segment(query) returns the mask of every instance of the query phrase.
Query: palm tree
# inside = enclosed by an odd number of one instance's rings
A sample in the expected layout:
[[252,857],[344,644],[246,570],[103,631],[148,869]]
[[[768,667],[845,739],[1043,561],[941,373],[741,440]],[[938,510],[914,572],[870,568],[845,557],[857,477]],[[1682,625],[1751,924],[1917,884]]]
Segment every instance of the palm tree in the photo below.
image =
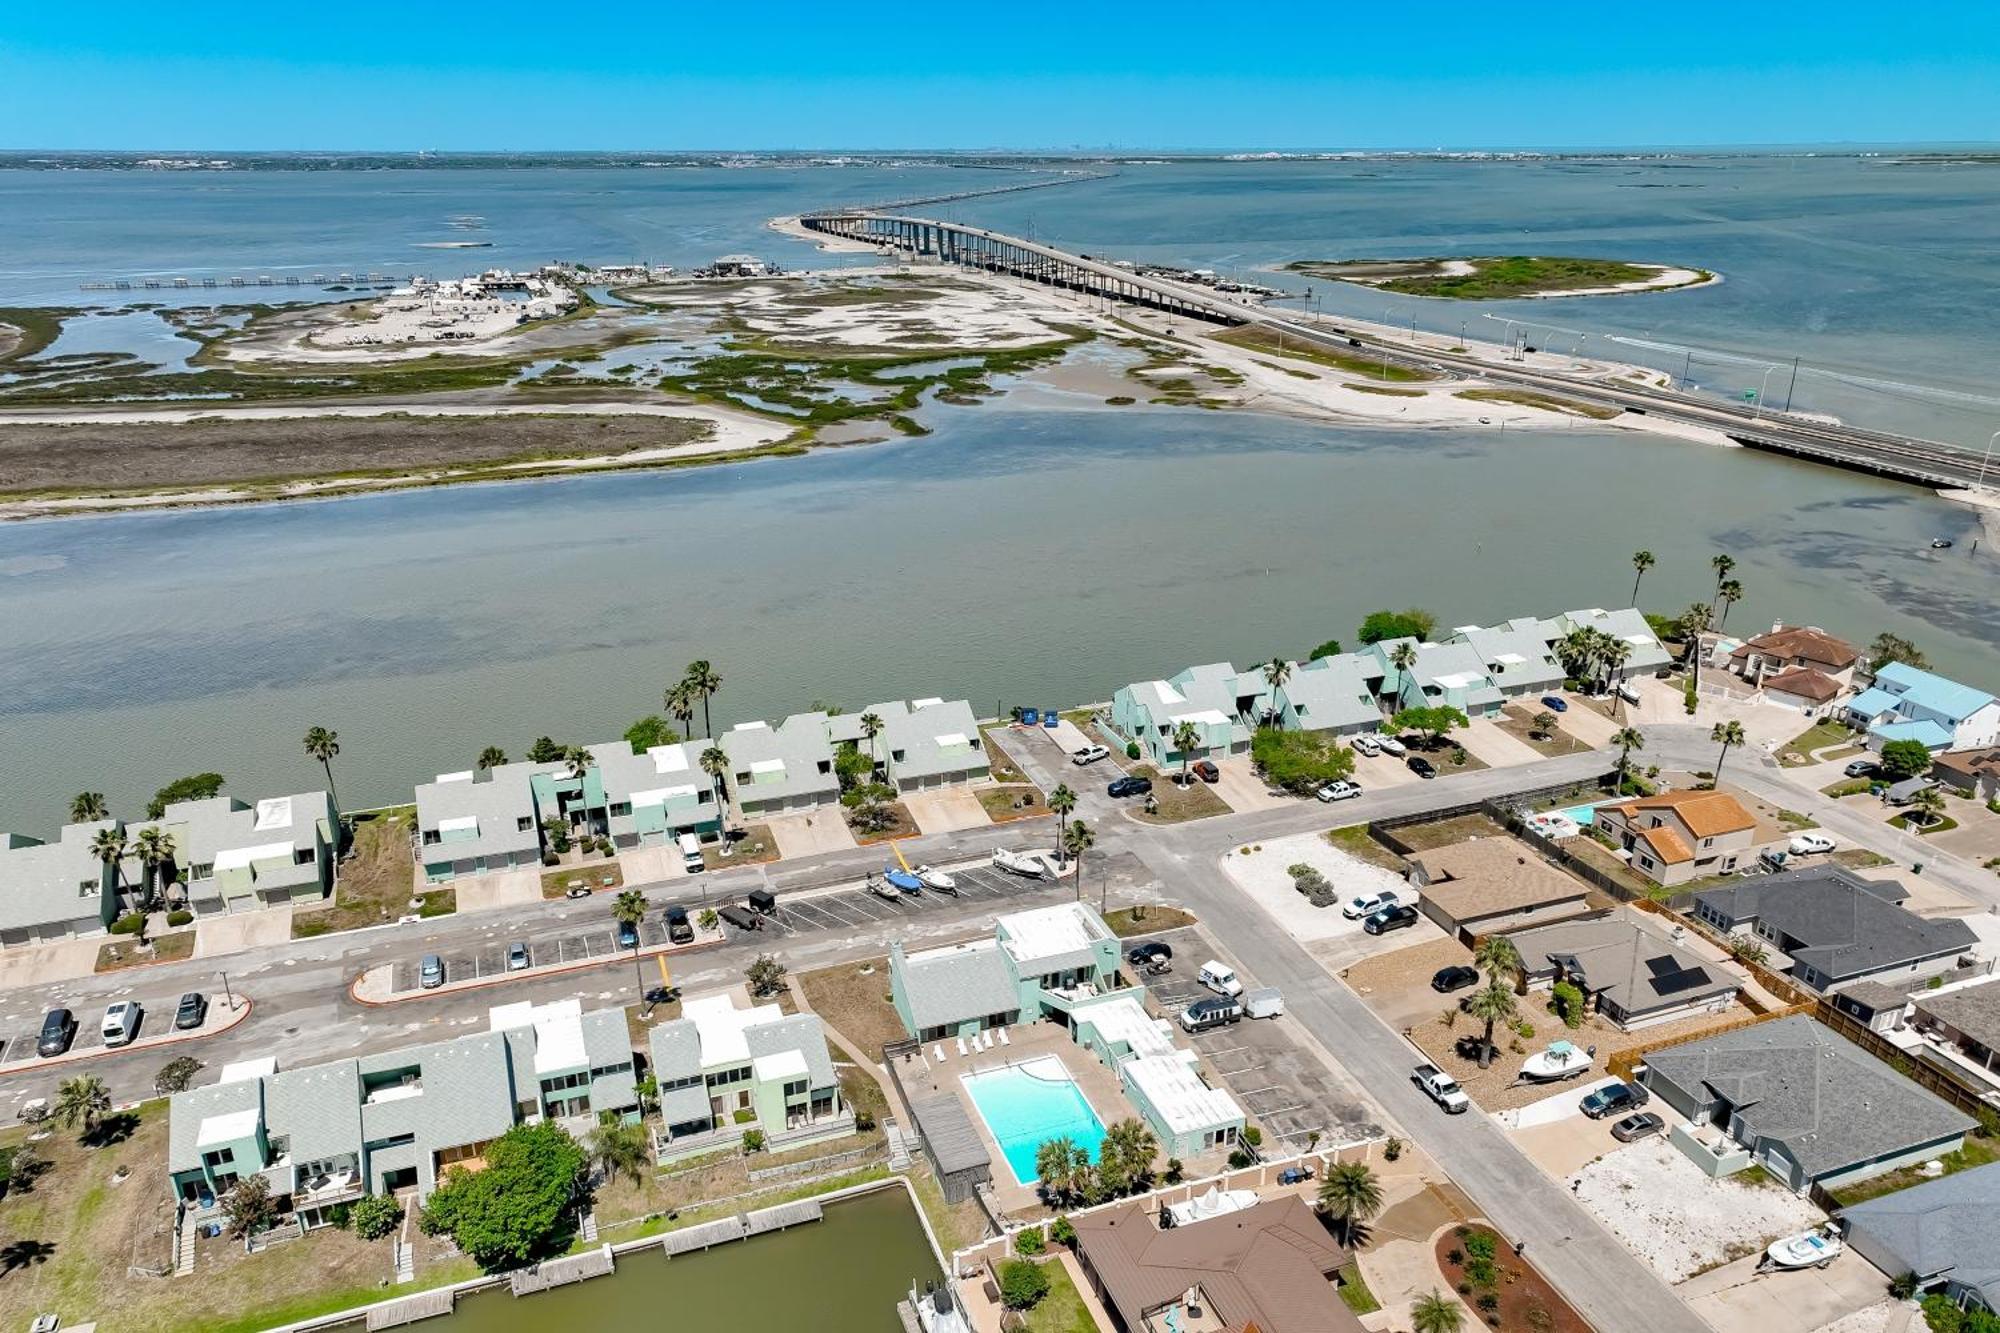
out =
[[565,748],[561,759],[565,765],[570,778],[580,781],[585,777],[591,764],[591,756],[583,746],[571,745]]
[[641,891],[628,888],[619,893],[613,903],[612,912],[615,922],[632,927],[634,967],[640,995],[643,1001],[645,990],[643,972],[640,967],[638,953],[640,941],[639,930],[647,908],[647,901]]
[[[1057,816],[1059,833],[1065,827],[1064,821],[1077,804],[1077,795],[1065,784],[1059,784],[1048,796],[1047,801],[1050,811]],[[1061,839],[1059,835],[1059,851]]]
[[684,678],[668,688],[663,695],[663,705],[666,711],[680,723],[683,734],[691,734],[691,727],[695,706],[695,693]]
[[79,1075],[62,1081],[59,1086],[54,1111],[55,1116],[67,1127],[74,1128],[80,1124],[86,1137],[96,1130],[104,1114],[110,1110],[112,1104],[109,1092],[102,1079],[95,1075]]
[[730,762],[727,752],[718,745],[711,744],[705,748],[698,758],[699,765],[715,784],[717,795],[719,824],[726,835],[728,826],[728,814],[730,802],[727,779],[730,768]]
[[651,1164],[648,1159],[646,1132],[640,1125],[606,1124],[592,1130],[588,1140],[588,1149],[591,1159],[608,1184],[622,1174],[636,1187],[642,1186]]
[[1075,886],[1076,897],[1080,902],[1083,867],[1083,854],[1094,845],[1094,834],[1086,822],[1080,819],[1071,822],[1063,832],[1061,841],[1064,852],[1075,859]]
[[1935,787],[1926,787],[1917,791],[1910,800],[1912,816],[1921,816],[1921,819],[1909,819],[1905,822],[1917,822],[1927,826],[1941,819],[1945,811],[1945,799]]
[[1511,1020],[1516,1016],[1517,1008],[1515,997],[1510,987],[1496,977],[1466,1002],[1466,1012],[1485,1024],[1478,1065],[1482,1069],[1487,1068],[1494,1053],[1493,1032],[1497,1023]]
[[1460,1333],[1464,1325],[1465,1313],[1463,1305],[1434,1288],[1411,1306],[1411,1320],[1414,1333]]
[[80,824],[100,821],[108,817],[108,807],[103,793],[86,791],[77,794],[70,802],[69,813],[70,822]]
[[504,765],[508,762],[506,753],[501,747],[489,745],[480,752],[476,762],[476,768],[481,771],[488,771]]
[[1277,697],[1284,684],[1289,680],[1293,670],[1292,664],[1281,657],[1275,657],[1261,669],[1271,694],[1271,702],[1267,713],[1274,717],[1278,712]]
[[698,697],[702,705],[705,736],[712,738],[713,734],[710,713],[710,701],[723,682],[719,674],[707,660],[697,660],[688,666],[684,680],[692,698]]
[[1481,938],[1474,952],[1474,962],[1487,971],[1489,984],[1500,982],[1505,977],[1519,977],[1522,971],[1522,958],[1515,943],[1505,935],[1490,934]]
[[[1623,670],[1633,653],[1633,645],[1622,639],[1606,636],[1598,654],[1604,670],[1603,684],[1607,689],[1623,682]],[[1624,696],[1613,694],[1616,705],[1622,713]]]
[[1626,779],[1629,766],[1629,756],[1631,751],[1644,748],[1645,742],[1643,734],[1633,727],[1627,726],[1620,729],[1611,740],[1620,747],[1620,757],[1617,770],[1621,790]]
[[1731,606],[1744,598],[1744,588],[1739,580],[1729,579],[1720,584],[1717,594],[1721,604],[1721,614],[1718,620],[1718,628],[1726,623],[1726,617]]
[[176,849],[172,835],[155,825],[144,828],[135,836],[134,849],[143,871],[142,900],[146,910],[151,910],[157,892],[160,867],[172,860]]
[[1701,635],[1708,629],[1713,619],[1712,609],[1708,604],[1692,603],[1679,618],[1681,632],[1687,643],[1687,652],[1690,659],[1698,661]]
[[[1725,554],[1718,554],[1711,559],[1710,564],[1715,573],[1717,594],[1736,563],[1732,556]],[[1709,604],[1711,618],[1713,615],[1715,599],[1713,595]]]
[[1717,722],[1712,729],[1710,739],[1721,746],[1714,776],[1714,785],[1719,788],[1723,764],[1730,749],[1745,744],[1745,733],[1740,722],[1732,720],[1725,722]]
[[1631,562],[1636,572],[1631,598],[1633,606],[1637,605],[1640,583],[1645,573],[1656,564],[1656,558],[1651,551],[1642,549],[1633,554]]
[[1111,1163],[1115,1177],[1135,1186],[1152,1174],[1159,1150],[1158,1141],[1144,1123],[1129,1117],[1108,1127],[1100,1144],[1100,1160]]
[[878,765],[880,761],[876,743],[885,725],[883,719],[877,714],[871,711],[862,715],[860,722],[861,732],[868,742],[870,756]]
[[330,759],[341,753],[336,732],[320,726],[312,726],[303,738],[303,747],[309,757],[321,763],[327,779],[329,793],[337,810],[338,806],[337,792],[331,774]]
[[1417,659],[1417,651],[1413,641],[1405,640],[1392,649],[1389,656],[1390,663],[1398,673],[1396,692],[1400,700],[1407,675]]
[[1181,754],[1182,771],[1180,781],[1182,786],[1188,785],[1192,751],[1201,741],[1201,731],[1193,722],[1186,720],[1178,722],[1172,734],[1173,747]]
[[1037,1148],[1036,1159],[1037,1181],[1044,1191],[1059,1200],[1081,1193],[1090,1176],[1091,1164],[1089,1152],[1067,1135],[1044,1140]]
[[122,873],[122,863],[127,851],[126,839],[121,831],[114,827],[108,827],[98,831],[90,844],[92,852],[109,868],[114,896],[119,892]]
[[1368,1221],[1383,1205],[1383,1192],[1372,1170],[1363,1162],[1344,1162],[1333,1165],[1327,1172],[1318,1191],[1318,1201],[1328,1214],[1339,1221],[1343,1242],[1351,1246],[1354,1230]]

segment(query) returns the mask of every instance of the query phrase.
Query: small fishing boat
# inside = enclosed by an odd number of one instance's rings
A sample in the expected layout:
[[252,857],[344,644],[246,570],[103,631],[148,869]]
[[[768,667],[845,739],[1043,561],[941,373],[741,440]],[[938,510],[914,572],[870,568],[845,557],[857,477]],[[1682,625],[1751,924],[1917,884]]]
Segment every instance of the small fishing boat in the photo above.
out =
[[883,874],[886,881],[897,889],[906,894],[920,894],[925,886],[917,874],[899,868],[885,867]]
[[1531,1082],[1551,1082],[1564,1081],[1580,1076],[1589,1070],[1595,1061],[1593,1055],[1564,1039],[1552,1043],[1547,1049],[1528,1058],[1521,1068],[1520,1077]]
[[925,886],[933,890],[955,895],[957,889],[955,878],[950,874],[926,864],[917,866],[915,873]]
[[1944,537],[1934,537],[1930,543],[1931,549],[1948,549],[1952,548],[1954,544],[1952,539]]
[[1791,1270],[1827,1267],[1844,1249],[1843,1226],[1836,1220],[1801,1233],[1774,1241],[1767,1249],[1759,1267]]

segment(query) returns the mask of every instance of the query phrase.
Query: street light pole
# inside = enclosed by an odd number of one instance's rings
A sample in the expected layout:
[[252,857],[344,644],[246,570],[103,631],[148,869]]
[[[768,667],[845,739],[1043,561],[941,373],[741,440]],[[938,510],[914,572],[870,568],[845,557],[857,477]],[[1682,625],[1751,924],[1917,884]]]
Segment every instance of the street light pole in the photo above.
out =
[[1761,418],[1761,410],[1764,400],[1764,394],[1770,375],[1777,367],[1776,362],[1768,366],[1761,381],[1757,396],[1756,405],[1753,411],[1753,421]]
[[2000,431],[1995,431],[1989,439],[1988,445],[1983,456],[1976,485],[1980,489],[1984,489],[1986,485],[1985,478],[1989,461],[1996,441],[2000,441]]
[[226,1008],[233,1012],[234,1007],[233,995],[231,991],[226,970],[218,972],[225,991]]

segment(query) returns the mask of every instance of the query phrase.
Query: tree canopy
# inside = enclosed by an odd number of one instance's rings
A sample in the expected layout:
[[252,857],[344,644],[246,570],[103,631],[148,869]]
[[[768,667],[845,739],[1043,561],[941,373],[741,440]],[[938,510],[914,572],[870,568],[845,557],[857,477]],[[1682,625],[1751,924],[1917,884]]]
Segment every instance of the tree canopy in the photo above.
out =
[[560,1124],[546,1121],[512,1128],[488,1145],[485,1170],[474,1172],[451,1167],[425,1205],[419,1222],[426,1235],[449,1234],[458,1247],[488,1273],[520,1266],[567,1248],[575,1230],[574,1206],[581,1194],[587,1169],[587,1153]]
[[648,715],[637,720],[625,731],[624,736],[635,752],[642,754],[653,747],[675,744],[683,738],[665,717],[657,715]]
[[1342,641],[1337,638],[1331,638],[1314,647],[1307,656],[1307,660],[1316,660],[1324,657],[1340,655],[1343,650]]
[[1354,754],[1329,732],[1286,731],[1275,728],[1262,728],[1257,731],[1252,742],[1252,759],[1270,782],[1289,791],[1300,792],[1311,791],[1334,780],[1348,777],[1354,770]]
[[176,779],[159,789],[148,804],[146,814],[148,819],[157,820],[163,818],[167,805],[184,801],[210,799],[220,794],[225,780],[222,774],[214,772],[203,772]]
[[527,758],[530,762],[539,763],[559,762],[563,759],[566,747],[555,742],[551,737],[541,736],[534,741],[527,753]]
[[1363,621],[1357,632],[1357,637],[1361,643],[1368,644],[1405,637],[1422,641],[1430,638],[1437,623],[1435,614],[1413,606],[1402,611],[1382,610],[1371,612]]
[[1899,662],[1916,669],[1926,669],[1929,665],[1926,657],[1911,641],[1896,634],[1886,631],[1877,635],[1868,650],[1867,656],[1872,670],[1879,670],[1884,666],[1894,662]]
[[1912,739],[1887,741],[1881,749],[1881,761],[1884,772],[1897,779],[1905,779],[1928,771],[1932,762],[1931,752],[1923,742]]
[[1469,727],[1469,719],[1460,709],[1447,705],[1410,707],[1399,712],[1390,720],[1390,726],[1399,733],[1417,733],[1431,742],[1441,738],[1452,729]]

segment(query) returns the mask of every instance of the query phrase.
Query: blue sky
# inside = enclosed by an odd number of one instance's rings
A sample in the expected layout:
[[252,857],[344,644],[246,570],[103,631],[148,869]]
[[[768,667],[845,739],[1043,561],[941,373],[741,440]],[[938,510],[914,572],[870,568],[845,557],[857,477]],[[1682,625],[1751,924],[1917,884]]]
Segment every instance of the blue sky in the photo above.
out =
[[2000,140],[2000,18],[1993,3],[1850,3],[1846,0],[1618,5],[1598,3],[1371,5],[1332,4],[962,5],[700,4],[352,3],[310,6],[110,0],[74,7],[17,1],[0,14],[0,148],[287,149],[1111,148],[1136,149],[1536,147]]

